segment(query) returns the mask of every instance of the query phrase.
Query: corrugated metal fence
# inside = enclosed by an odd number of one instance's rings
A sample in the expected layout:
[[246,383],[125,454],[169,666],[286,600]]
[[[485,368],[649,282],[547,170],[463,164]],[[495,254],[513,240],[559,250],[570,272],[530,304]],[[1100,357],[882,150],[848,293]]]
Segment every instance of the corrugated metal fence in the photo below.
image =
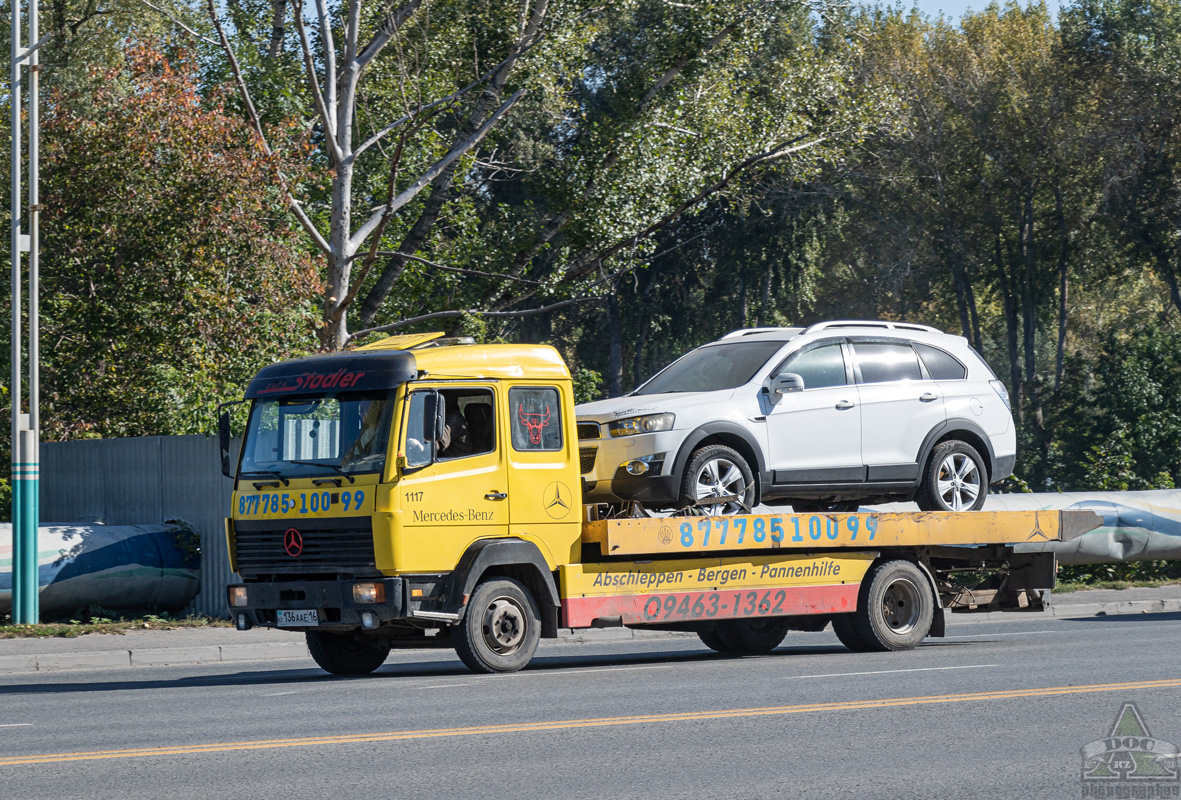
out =
[[83,440],[41,445],[40,516],[45,523],[100,522],[110,525],[160,524],[168,520],[182,520],[200,535],[202,559],[201,588],[189,611],[210,616],[227,616],[224,586],[238,578],[229,571],[223,521],[229,509],[232,482],[220,473],[219,446],[216,437],[194,436],[171,436],[104,440]]

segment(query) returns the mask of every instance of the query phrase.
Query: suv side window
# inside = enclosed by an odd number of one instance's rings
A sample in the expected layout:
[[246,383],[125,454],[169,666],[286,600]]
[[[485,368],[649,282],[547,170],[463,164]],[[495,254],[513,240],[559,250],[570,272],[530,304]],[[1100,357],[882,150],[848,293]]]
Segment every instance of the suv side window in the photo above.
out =
[[913,341],[913,346],[918,352],[931,377],[936,380],[963,380],[966,376],[966,368],[954,357],[940,349]]
[[921,381],[922,375],[917,355],[909,343],[859,342],[853,345],[856,356],[861,372],[861,382],[866,384],[910,380]]
[[839,386],[848,384],[841,343],[834,343],[817,347],[791,355],[773,374],[794,373],[803,377],[805,390]]

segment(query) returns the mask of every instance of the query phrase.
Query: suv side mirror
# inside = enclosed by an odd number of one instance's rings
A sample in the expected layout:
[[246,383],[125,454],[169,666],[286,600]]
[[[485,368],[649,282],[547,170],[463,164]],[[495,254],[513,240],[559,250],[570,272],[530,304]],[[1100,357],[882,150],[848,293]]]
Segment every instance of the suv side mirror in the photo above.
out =
[[803,391],[805,386],[803,377],[795,373],[783,373],[773,378],[770,390],[771,398],[772,402],[777,402],[784,394]]

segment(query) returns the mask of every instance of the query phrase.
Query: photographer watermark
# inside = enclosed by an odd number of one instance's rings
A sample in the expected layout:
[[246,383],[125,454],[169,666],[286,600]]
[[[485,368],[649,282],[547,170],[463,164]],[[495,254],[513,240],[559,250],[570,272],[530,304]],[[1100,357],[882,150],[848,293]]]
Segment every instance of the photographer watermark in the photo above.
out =
[[1126,798],[1138,800],[1142,798],[1181,798],[1181,770],[1178,747],[1172,743],[1153,737],[1135,703],[1128,702],[1123,704],[1108,736],[1085,745],[1081,750],[1082,760],[1082,798]]

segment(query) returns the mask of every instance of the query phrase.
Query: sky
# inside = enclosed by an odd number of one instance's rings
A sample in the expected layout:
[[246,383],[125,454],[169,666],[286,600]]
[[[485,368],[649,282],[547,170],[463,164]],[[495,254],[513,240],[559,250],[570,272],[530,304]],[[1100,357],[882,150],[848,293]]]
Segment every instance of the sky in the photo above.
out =
[[[935,17],[941,12],[957,23],[967,9],[971,8],[974,12],[981,10],[989,6],[989,0],[902,0],[901,5],[906,6],[912,5],[928,16]],[[1047,0],[1047,4],[1054,12],[1062,4],[1057,0]],[[1023,5],[1028,0],[1022,0]]]

